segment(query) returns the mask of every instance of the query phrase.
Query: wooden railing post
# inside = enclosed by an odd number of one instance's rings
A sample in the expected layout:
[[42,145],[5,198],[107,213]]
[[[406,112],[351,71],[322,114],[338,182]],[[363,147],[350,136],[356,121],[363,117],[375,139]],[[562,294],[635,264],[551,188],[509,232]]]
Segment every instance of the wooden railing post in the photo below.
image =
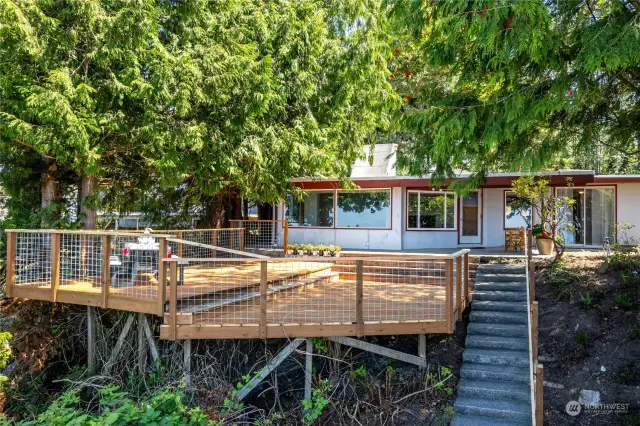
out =
[[356,263],[356,332],[358,337],[362,337],[364,334],[364,326],[363,303],[363,260],[357,260]]
[[245,230],[244,228],[240,228],[239,231],[239,242],[240,248],[239,246],[240,251],[244,251],[245,243]]
[[[177,243],[177,254],[179,257],[183,257],[183,247],[182,243]],[[178,231],[177,234],[177,238],[181,240],[185,238],[183,238],[184,234],[183,231]]]
[[15,232],[7,231],[7,244],[6,251],[7,249],[6,274],[6,297],[12,297],[13,292],[13,288],[15,284],[15,266],[16,252],[17,246],[16,244],[17,240],[17,236]]
[[102,235],[101,239],[102,261],[101,291],[101,307],[104,309],[108,308],[108,300],[111,283],[111,272],[110,263],[111,249],[111,245],[112,235]]
[[538,356],[538,323],[539,307],[537,301],[533,301],[531,305],[531,325],[532,331],[531,329],[532,341],[532,358],[534,362],[537,362]]
[[60,260],[61,238],[61,234],[57,233],[52,233],[51,236],[51,301],[55,303],[57,299],[57,294],[60,283]]
[[285,256],[287,255],[288,247],[288,230],[289,232],[288,220],[285,219],[284,223],[283,242],[283,246],[284,252],[283,256]]
[[164,315],[166,299],[167,269],[167,265],[165,259],[168,254],[167,242],[165,237],[160,237],[159,240],[158,269],[158,280],[157,303],[156,313],[159,317]]
[[536,370],[536,375],[535,382],[536,386],[535,391],[535,408],[536,426],[543,426],[544,416],[543,405],[544,401],[543,400],[544,371],[543,364],[538,364]]
[[460,320],[462,319],[462,311],[463,307],[462,294],[462,288],[463,284],[462,279],[463,275],[462,268],[462,256],[458,256],[456,259],[456,295],[457,315],[457,319]]
[[260,314],[259,333],[261,339],[267,339],[267,295],[268,273],[268,262],[263,260],[260,264]]
[[470,302],[469,279],[470,268],[469,259],[469,254],[467,251],[464,255],[464,298],[465,308],[467,307]]
[[454,329],[454,312],[453,304],[454,306],[453,283],[454,279],[453,274],[453,259],[445,259],[445,286],[446,296],[445,300],[447,321],[449,333],[453,333]]
[[177,272],[178,266],[176,261],[171,261],[169,269],[170,282],[169,303],[170,328],[169,335],[169,340],[176,340],[177,322]]

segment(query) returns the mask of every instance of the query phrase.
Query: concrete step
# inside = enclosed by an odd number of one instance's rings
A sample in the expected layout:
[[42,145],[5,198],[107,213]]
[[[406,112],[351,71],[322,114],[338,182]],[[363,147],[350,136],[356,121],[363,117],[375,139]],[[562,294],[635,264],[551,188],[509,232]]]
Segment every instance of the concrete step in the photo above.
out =
[[458,386],[458,395],[463,396],[470,396],[485,397],[510,400],[509,399],[527,402],[531,401],[530,387],[527,383],[521,382],[511,382],[484,380],[476,380],[462,379]]
[[478,272],[495,274],[499,273],[516,274],[525,274],[526,272],[525,266],[520,264],[483,264],[478,266]]
[[456,414],[451,423],[449,424],[452,426],[531,426],[531,422],[500,419],[494,417],[480,416],[476,415]]
[[500,349],[466,348],[463,352],[463,361],[482,364],[503,365],[507,365],[523,367],[529,367],[529,359],[527,351],[509,350]]
[[497,274],[489,273],[484,273],[479,270],[476,276],[477,282],[526,282],[526,276],[524,273],[520,274],[515,274],[501,273]]
[[494,365],[484,364],[466,363],[461,366],[460,375],[462,379],[477,380],[496,380],[506,382],[514,382],[525,383],[529,387],[529,376],[530,372],[528,367],[522,367],[506,365]]
[[503,301],[480,301],[474,300],[472,303],[472,309],[476,311],[493,311],[516,312],[527,312],[527,306],[526,301],[521,302]]
[[484,301],[488,300],[493,301],[527,301],[527,296],[526,292],[502,291],[481,291],[476,288],[473,296],[474,300]]
[[507,420],[524,421],[531,422],[531,404],[518,401],[487,398],[475,397],[465,397],[459,396],[456,401],[454,407],[456,413],[469,414],[467,415],[489,416]]
[[521,337],[506,337],[500,336],[478,335],[468,335],[465,342],[465,347],[470,348],[501,349],[528,350],[528,339]]
[[477,282],[475,286],[476,291],[505,291],[522,292],[526,292],[527,287],[525,282]]
[[485,335],[496,336],[511,337],[528,338],[528,334],[527,325],[523,324],[509,324],[487,323],[479,323],[471,322],[468,324],[467,331],[468,335]]
[[469,317],[471,322],[490,323],[515,324],[527,324],[528,317],[526,313],[518,312],[487,311],[476,310],[472,310]]

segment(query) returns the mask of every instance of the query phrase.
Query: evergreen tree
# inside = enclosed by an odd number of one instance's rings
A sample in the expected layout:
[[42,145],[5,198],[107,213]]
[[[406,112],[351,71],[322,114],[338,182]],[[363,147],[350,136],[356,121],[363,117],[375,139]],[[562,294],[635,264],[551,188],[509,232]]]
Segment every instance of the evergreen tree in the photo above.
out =
[[[389,76],[406,103],[401,114],[402,129],[409,135],[403,141],[403,164],[414,174],[432,172],[439,178],[454,176],[459,169],[471,170],[475,177],[467,185],[477,185],[488,171],[511,170],[537,170],[555,165],[597,168],[606,172],[626,172],[637,170],[640,150],[640,22],[640,7],[637,2],[618,0],[607,2],[600,1],[482,0],[430,1],[398,0],[392,14],[396,39],[395,56],[391,66],[396,72]],[[593,153],[611,153],[611,160],[602,165],[593,160]],[[571,156],[570,161],[562,161],[561,156]]]
[[[39,209],[41,198],[70,204],[63,194],[65,185],[99,181],[104,195],[100,200],[82,195],[81,203],[116,211],[151,206],[158,216],[168,217],[188,193],[188,204],[217,217],[231,198],[244,197],[273,202],[290,189],[289,178],[296,176],[347,175],[349,167],[373,132],[388,125],[385,113],[395,105],[396,97],[386,78],[388,56],[384,2],[373,0],[327,1],[250,1],[68,0],[0,0],[0,152],[1,176],[9,197],[20,196],[6,184],[27,173],[41,184],[40,196],[33,190],[29,202],[31,209]],[[10,159],[23,155],[31,160],[17,163]],[[61,219],[63,210],[56,207],[53,220]],[[167,196],[168,203],[158,203],[157,196]]]

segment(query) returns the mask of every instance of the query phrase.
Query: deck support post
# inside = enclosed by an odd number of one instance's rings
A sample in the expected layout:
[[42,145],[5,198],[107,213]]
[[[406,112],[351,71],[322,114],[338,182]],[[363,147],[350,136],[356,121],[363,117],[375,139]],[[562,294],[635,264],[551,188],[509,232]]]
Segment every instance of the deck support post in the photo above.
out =
[[138,345],[138,366],[139,372],[142,376],[145,372],[146,368],[146,349],[144,327],[144,322],[146,321],[144,313],[138,313],[137,335]]
[[237,392],[235,398],[237,402],[241,401],[279,365],[307,339],[301,338],[297,338],[292,341],[285,347],[262,369]]
[[153,362],[158,361],[159,357],[159,353],[149,325],[145,317],[143,317],[143,326],[146,337],[149,347]]
[[418,356],[408,354],[398,351],[363,341],[348,337],[335,336],[333,337],[328,337],[328,340],[380,355],[390,358],[416,365],[423,368],[426,367],[426,359]]
[[119,354],[126,338],[133,323],[134,318],[135,318],[134,314],[129,314],[122,331],[118,338],[116,343],[107,362],[103,368],[104,374],[108,375],[111,369],[116,362]]
[[364,334],[364,326],[363,303],[363,272],[364,268],[363,264],[363,260],[357,260],[356,263],[356,332],[358,337],[362,337]]
[[61,240],[61,234],[56,233],[51,235],[51,301],[55,303],[57,300],[57,294],[60,283],[60,262]]
[[112,237],[109,235],[102,235],[101,240],[102,259],[101,294],[101,307],[105,310],[108,306],[108,300],[111,283],[111,270],[110,263],[111,245]]
[[445,299],[447,318],[448,332],[453,334],[454,328],[454,296],[453,287],[454,283],[453,272],[453,259],[446,259],[445,262],[445,277],[446,295]]
[[184,377],[186,390],[188,393],[191,389],[191,362],[192,340],[187,338],[183,343],[183,361]]
[[15,280],[15,263],[17,243],[17,238],[15,232],[7,232],[6,259],[6,297],[12,297]]
[[469,270],[470,266],[469,261],[469,251],[464,254],[464,302],[465,308],[469,305],[470,301],[469,280]]
[[93,375],[97,372],[96,363],[96,343],[95,316],[95,308],[91,306],[87,306],[87,365],[89,373]]
[[170,335],[169,340],[176,340],[177,322],[177,262],[170,262],[170,281],[169,304],[170,326]]
[[260,310],[259,329],[260,339],[267,339],[267,295],[268,273],[268,262],[262,260],[260,263]]
[[544,417],[543,402],[543,395],[544,373],[543,364],[538,364],[536,369],[535,386],[536,384],[535,393],[535,414],[536,426],[543,426]]
[[531,325],[532,331],[531,329],[532,343],[532,358],[535,362],[538,358],[538,329],[539,313],[539,309],[538,302],[534,301],[531,305]]
[[313,365],[312,361],[313,355],[313,341],[311,338],[307,338],[306,341],[305,367],[305,381],[304,400],[310,401],[312,398],[312,373]]
[[462,318],[463,303],[462,298],[462,288],[463,284],[462,279],[463,278],[462,269],[463,265],[462,260],[463,260],[461,256],[456,257],[456,277],[455,281],[456,285],[456,300],[457,316],[456,320],[461,320]]
[[426,360],[426,336],[425,334],[421,334],[419,335],[418,336],[418,356],[421,358]]
[[167,241],[165,237],[160,237],[159,241],[158,268],[158,281],[157,304],[157,315],[162,317],[164,315],[166,299],[167,277],[167,266],[164,260],[168,254]]
[[288,245],[288,220],[284,220],[283,243],[283,248],[284,254],[283,252],[283,257],[287,257]]

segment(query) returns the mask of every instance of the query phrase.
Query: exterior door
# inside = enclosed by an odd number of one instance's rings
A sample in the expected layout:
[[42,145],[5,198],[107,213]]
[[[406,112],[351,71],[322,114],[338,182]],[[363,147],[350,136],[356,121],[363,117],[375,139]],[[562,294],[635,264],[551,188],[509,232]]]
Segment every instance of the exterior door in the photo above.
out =
[[460,227],[459,225],[460,241],[461,244],[481,244],[481,222],[482,198],[479,191],[473,191],[468,196],[460,198]]

